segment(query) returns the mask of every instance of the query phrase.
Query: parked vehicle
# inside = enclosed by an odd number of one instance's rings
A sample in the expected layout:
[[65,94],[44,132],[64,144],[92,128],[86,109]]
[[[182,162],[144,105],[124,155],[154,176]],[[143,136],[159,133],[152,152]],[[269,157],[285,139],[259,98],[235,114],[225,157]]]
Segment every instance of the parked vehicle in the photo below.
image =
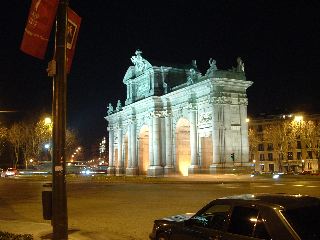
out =
[[8,169],[2,172],[1,173],[1,177],[8,177],[17,175],[18,173],[17,169],[13,168],[8,168]]
[[299,175],[312,175],[312,171],[306,170],[305,170],[301,172],[300,171]]
[[320,239],[320,198],[316,197],[297,195],[275,194],[258,194],[256,195],[248,194],[233,196],[216,199],[194,214],[183,214],[155,220],[153,230],[149,237],[153,240],[180,240],[200,239],[204,240],[215,239],[224,240],[243,239],[241,240],[250,239],[281,240]]

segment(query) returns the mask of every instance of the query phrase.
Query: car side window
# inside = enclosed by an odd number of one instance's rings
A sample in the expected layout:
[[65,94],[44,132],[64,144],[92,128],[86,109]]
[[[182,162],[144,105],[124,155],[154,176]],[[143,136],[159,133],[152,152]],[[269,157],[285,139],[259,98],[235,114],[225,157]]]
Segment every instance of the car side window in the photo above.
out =
[[237,206],[239,207],[234,207],[231,217],[230,224],[228,228],[228,232],[241,235],[248,236],[252,236],[254,228],[258,218],[258,209],[252,208],[253,207],[249,207]]
[[259,217],[256,224],[254,231],[253,236],[260,239],[270,240],[272,239],[267,230],[263,220],[260,215]]
[[191,220],[192,225],[206,228],[220,230],[224,230],[227,223],[228,218],[228,214],[231,208],[229,205],[213,205],[200,214],[194,216]]

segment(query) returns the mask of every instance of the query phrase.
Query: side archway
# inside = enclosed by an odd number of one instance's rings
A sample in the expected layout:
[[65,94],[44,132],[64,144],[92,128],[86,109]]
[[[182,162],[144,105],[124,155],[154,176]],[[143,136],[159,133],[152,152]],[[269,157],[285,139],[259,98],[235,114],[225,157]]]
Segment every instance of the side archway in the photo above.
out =
[[190,123],[187,119],[183,118],[180,118],[177,123],[176,128],[176,171],[184,176],[188,176],[188,167],[190,166],[191,162],[190,141]]
[[139,150],[138,154],[139,158],[138,161],[139,171],[139,175],[145,175],[147,174],[147,170],[149,166],[149,128],[147,125],[143,125],[140,130],[139,137]]

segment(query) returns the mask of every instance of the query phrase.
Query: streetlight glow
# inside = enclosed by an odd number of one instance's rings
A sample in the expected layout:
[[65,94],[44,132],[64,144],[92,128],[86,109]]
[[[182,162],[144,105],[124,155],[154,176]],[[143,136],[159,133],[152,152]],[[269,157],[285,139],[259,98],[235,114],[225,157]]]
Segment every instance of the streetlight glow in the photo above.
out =
[[294,121],[297,122],[302,122],[303,120],[303,116],[299,115],[298,115],[294,117]]
[[52,121],[50,117],[46,117],[44,120],[45,125],[48,125],[52,123]]

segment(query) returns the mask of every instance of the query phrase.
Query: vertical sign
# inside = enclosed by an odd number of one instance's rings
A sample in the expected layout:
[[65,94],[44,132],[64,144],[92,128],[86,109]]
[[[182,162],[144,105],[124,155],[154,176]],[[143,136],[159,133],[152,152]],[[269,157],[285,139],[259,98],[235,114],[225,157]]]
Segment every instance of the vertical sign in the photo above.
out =
[[30,10],[22,41],[20,48],[24,52],[32,56],[40,59],[44,59],[52,27],[56,14],[59,0],[32,0],[32,2]]
[[72,9],[68,8],[68,17],[66,43],[67,41],[67,72],[69,73],[70,71],[73,58],[75,50],[76,43],[78,35],[81,22],[81,17],[78,16]]

